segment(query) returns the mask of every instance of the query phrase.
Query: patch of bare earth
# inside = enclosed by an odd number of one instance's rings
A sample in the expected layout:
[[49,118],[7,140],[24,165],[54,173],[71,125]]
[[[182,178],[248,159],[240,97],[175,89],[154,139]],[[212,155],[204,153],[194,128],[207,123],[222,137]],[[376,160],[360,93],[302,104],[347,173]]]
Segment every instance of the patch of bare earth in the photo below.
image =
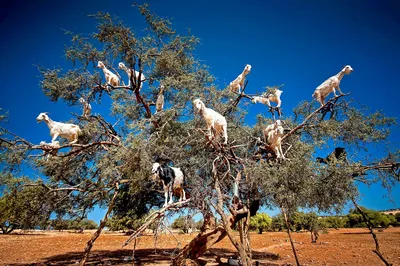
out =
[[[0,265],[72,265],[77,263],[81,257],[86,243],[91,237],[92,232],[86,232],[82,234],[67,232],[50,232],[37,231],[26,233],[16,233],[9,235],[0,235]],[[310,233],[292,233],[301,265],[384,265],[372,251],[375,246],[372,238],[367,229],[341,229],[339,230],[330,230],[328,234],[321,234],[317,244],[310,244]],[[156,249],[154,235],[142,236],[137,245],[135,262],[142,265],[170,265],[171,258],[197,234],[177,234],[178,241],[170,234],[158,236]],[[251,233],[251,242],[253,249],[253,259],[260,262],[260,265],[279,265],[296,264],[286,232],[266,232],[261,234]],[[132,254],[133,242],[122,249],[122,245],[128,236],[117,233],[103,233],[96,242],[92,250],[88,265],[132,265]],[[400,265],[400,228],[390,228],[377,233],[382,252],[395,265]],[[218,260],[224,262],[231,256],[235,256],[234,248],[226,238],[216,245],[200,259],[208,265],[216,265]]]

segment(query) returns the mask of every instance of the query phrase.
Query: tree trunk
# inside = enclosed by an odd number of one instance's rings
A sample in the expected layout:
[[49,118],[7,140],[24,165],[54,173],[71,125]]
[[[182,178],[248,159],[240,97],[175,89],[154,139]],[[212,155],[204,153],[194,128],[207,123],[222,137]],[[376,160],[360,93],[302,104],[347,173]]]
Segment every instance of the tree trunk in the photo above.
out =
[[375,244],[375,250],[373,251],[382,261],[386,266],[391,266],[392,264],[385,258],[380,250],[379,242],[376,235],[373,230],[373,226],[371,223],[369,218],[358,204],[354,198],[352,198],[352,201],[356,208],[361,214],[364,220],[365,221],[370,232],[373,237]]
[[291,236],[290,230],[290,226],[288,218],[286,213],[282,206],[281,209],[285,222],[287,230],[287,231],[291,245],[294,256],[296,261],[296,265],[299,266],[301,266],[300,265],[296,250]]
[[187,259],[194,260],[198,258],[208,250],[212,246],[222,240],[228,234],[222,225],[221,225],[213,230],[207,230],[198,234],[190,243],[183,248],[183,249],[173,261],[173,266],[180,266],[185,265],[185,260]]
[[86,245],[84,254],[79,264],[81,265],[85,265],[90,253],[90,251],[93,245],[96,240],[100,235],[108,220],[108,217],[113,207],[114,203],[119,191],[119,185],[117,182],[115,191],[112,199],[108,208],[107,212],[104,217],[95,233],[93,234],[91,239],[88,241]]
[[[242,266],[248,266],[252,265],[252,260],[250,242],[250,237],[248,232],[251,213],[248,209],[248,206],[242,206],[242,208],[229,208],[231,215],[227,216],[223,211],[223,198],[218,179],[215,176],[215,187],[218,197],[218,203],[216,207],[216,211],[221,216],[223,223],[214,229],[213,228],[214,217],[209,211],[204,214],[204,222],[201,233],[199,233],[188,245],[187,244],[173,261],[172,265],[177,266],[187,265],[188,262],[192,262],[203,254],[216,243],[228,236],[231,242],[237,250],[242,261]],[[232,230],[235,224],[239,223],[239,228],[241,229],[240,236],[240,242],[234,238]],[[255,215],[258,209],[258,207],[253,210],[255,210],[253,215]],[[241,222],[242,218],[246,218],[245,220]]]
[[245,246],[240,242],[236,240],[233,236],[232,228],[234,224],[238,222],[243,218],[248,217],[249,213],[246,206],[242,206],[240,212],[243,212],[241,216],[237,215],[239,214],[238,208],[233,209],[229,208],[232,215],[228,218],[223,210],[223,197],[217,176],[215,176],[215,189],[217,193],[218,199],[217,203],[216,208],[217,213],[221,216],[225,230],[231,242],[235,247],[239,253],[239,255],[242,260],[242,266],[249,266],[252,264],[250,254],[247,254]]
[[1,226],[1,231],[2,229],[3,234],[9,234],[16,228],[12,225],[8,225],[10,226]]

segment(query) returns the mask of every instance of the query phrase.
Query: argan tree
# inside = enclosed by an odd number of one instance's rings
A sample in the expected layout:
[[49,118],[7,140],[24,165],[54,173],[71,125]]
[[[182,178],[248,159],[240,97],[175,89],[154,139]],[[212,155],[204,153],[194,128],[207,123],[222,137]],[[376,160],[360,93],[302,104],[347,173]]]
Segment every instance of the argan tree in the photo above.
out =
[[252,217],[251,216],[250,225],[250,229],[255,230],[257,230],[259,234],[262,234],[263,231],[268,229],[271,227],[272,221],[271,217],[268,214],[264,213],[259,213]]
[[[252,83],[246,83],[240,95],[229,91],[221,84],[216,84],[208,69],[193,56],[193,51],[200,40],[189,33],[180,36],[172,27],[170,21],[153,14],[146,5],[135,5],[147,23],[146,29],[132,29],[105,12],[92,15],[97,24],[97,31],[88,37],[71,33],[71,43],[65,48],[65,57],[69,64],[69,69],[49,69],[44,66],[38,68],[42,76],[40,84],[45,95],[53,102],[63,101],[70,106],[79,105],[80,96],[90,103],[100,104],[105,96],[111,99],[111,117],[106,117],[94,109],[91,116],[72,115],[70,121],[81,126],[82,132],[76,145],[61,141],[60,146],[34,144],[4,129],[0,132],[1,166],[6,178],[1,184],[8,194],[13,189],[5,184],[10,180],[19,180],[19,186],[29,186],[51,196],[51,211],[66,210],[65,215],[85,216],[96,205],[108,209],[98,229],[88,243],[81,264],[87,261],[90,250],[110,216],[144,221],[125,243],[138,238],[143,230],[175,211],[202,213],[204,223],[201,231],[173,260],[174,265],[182,265],[199,257],[214,244],[227,236],[237,250],[243,265],[252,265],[249,229],[251,216],[255,215],[261,206],[280,208],[287,222],[298,208],[313,208],[320,211],[340,211],[346,202],[358,197],[356,182],[372,183],[379,182],[387,186],[398,180],[398,151],[366,164],[364,160],[368,154],[364,148],[371,144],[384,144],[396,119],[385,117],[381,112],[371,113],[348,100],[349,95],[341,95],[320,106],[314,102],[302,101],[294,111],[294,117],[280,117],[285,127],[285,134],[282,138],[285,159],[279,159],[263,137],[263,129],[276,120],[274,107],[259,116],[256,125],[246,126],[245,121],[250,96],[245,93]],[[151,178],[151,165],[155,160],[184,169],[187,179],[185,188],[190,199],[160,208],[165,200],[158,181]],[[226,116],[228,127],[228,145],[223,145],[220,138],[212,138],[207,134],[202,117],[194,114],[192,100],[201,98],[205,105]],[[325,158],[325,164],[316,161],[315,154],[318,150],[331,149],[341,146],[348,152],[344,158]],[[101,70],[96,67],[99,60],[111,71],[117,74],[122,82],[118,87],[107,84]],[[37,168],[42,174],[35,182],[20,178],[22,164]],[[164,89],[164,109],[156,113],[154,107],[162,85]],[[128,83],[126,72],[118,69],[118,62],[122,62],[130,69],[131,79]],[[233,228],[238,228],[239,239],[233,233]]]

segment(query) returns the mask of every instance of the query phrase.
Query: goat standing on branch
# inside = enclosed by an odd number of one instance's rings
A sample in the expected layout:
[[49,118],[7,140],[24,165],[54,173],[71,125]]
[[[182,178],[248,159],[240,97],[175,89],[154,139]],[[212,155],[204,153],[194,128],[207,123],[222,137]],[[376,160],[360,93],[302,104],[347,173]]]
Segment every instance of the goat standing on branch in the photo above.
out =
[[243,71],[234,81],[230,82],[229,86],[229,90],[232,92],[237,93],[241,93],[241,90],[244,86],[245,78],[249,73],[251,70],[251,65],[247,64],[244,69]]
[[112,86],[114,87],[119,86],[120,82],[119,78],[116,74],[112,73],[109,69],[107,69],[105,65],[102,61],[98,61],[98,67],[101,68],[102,68],[103,72],[104,73],[107,84]]
[[73,144],[77,142],[78,141],[78,137],[81,131],[79,127],[79,126],[73,124],[69,124],[57,122],[50,119],[46,113],[40,113],[36,119],[38,123],[42,121],[45,121],[48,126],[50,130],[50,134],[52,138],[52,145],[56,145],[56,141],[55,141],[58,136],[68,139],[71,142],[68,144]]
[[274,150],[278,159],[280,158],[285,159],[284,154],[281,147],[282,137],[284,133],[284,129],[283,129],[281,120],[276,120],[274,123],[267,126],[264,131],[264,136],[267,141],[269,144],[272,150]]
[[[185,177],[183,171],[179,168],[172,167],[155,162],[152,167],[152,173],[154,177],[161,179],[163,184],[165,200],[163,207],[167,206],[167,204],[173,204],[173,198],[172,198],[174,191],[179,197],[179,201],[185,201],[186,197],[185,192],[183,187],[184,185]],[[169,201],[167,200],[169,196]]]
[[217,112],[209,108],[205,107],[205,105],[200,99],[196,99],[193,101],[193,105],[195,109],[195,112],[201,114],[206,122],[207,126],[208,134],[211,137],[214,133],[214,137],[218,136],[222,134],[224,138],[224,140],[223,144],[227,144],[228,139],[227,130],[227,123],[225,117],[220,114]]
[[280,98],[283,91],[282,91],[278,89],[274,89],[271,93],[267,93],[267,95],[257,96],[252,97],[251,101],[255,104],[256,103],[261,103],[266,105],[269,107],[271,107],[271,103],[269,102],[273,102],[277,103],[277,106],[275,107],[279,108],[281,106],[282,102]]
[[[137,71],[132,69],[128,69],[123,62],[119,62],[118,67],[126,72],[128,76],[129,80],[128,87],[130,87],[132,86],[132,82],[130,81],[133,81],[134,88],[135,88],[139,85],[136,84],[140,83],[140,84],[139,91],[140,91],[143,85],[144,80],[145,82],[145,77],[143,73]],[[140,78],[140,82],[139,81],[139,76]],[[133,74],[133,78],[132,76]]]
[[325,98],[332,92],[333,92],[335,97],[337,97],[335,89],[336,88],[339,90],[340,94],[343,94],[339,86],[342,78],[343,78],[344,74],[350,74],[353,70],[351,66],[350,65],[346,65],[340,72],[326,80],[320,85],[318,86],[312,96],[313,97],[322,105],[323,107]]
[[165,88],[163,85],[161,85],[159,93],[157,97],[156,104],[156,113],[159,112],[161,112],[163,108],[164,104],[164,97],[163,93]]
[[90,116],[92,108],[90,104],[81,97],[79,100],[79,101],[83,106],[83,112],[82,116],[86,118]]

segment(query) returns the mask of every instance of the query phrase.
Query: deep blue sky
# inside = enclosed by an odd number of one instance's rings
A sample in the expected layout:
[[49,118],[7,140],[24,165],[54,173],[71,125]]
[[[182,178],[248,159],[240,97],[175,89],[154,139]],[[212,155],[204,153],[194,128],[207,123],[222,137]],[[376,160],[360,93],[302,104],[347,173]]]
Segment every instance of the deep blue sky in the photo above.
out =
[[[202,41],[195,51],[196,57],[209,66],[211,72],[217,79],[216,83],[222,88],[239,74],[247,63],[252,65],[247,93],[261,92],[264,86],[285,84],[282,97],[284,115],[291,116],[293,107],[303,100],[309,100],[315,88],[327,78],[337,73],[345,64],[350,64],[355,71],[342,79],[341,87],[343,92],[351,92],[351,98],[376,110],[381,110],[388,116],[400,117],[398,99],[400,64],[400,1],[375,1],[357,0],[321,1],[317,0],[301,1],[212,1],[159,0],[147,2],[159,16],[172,18],[173,26],[184,36],[188,27]],[[95,21],[86,16],[103,10],[118,16],[128,25],[139,31],[144,28],[143,20],[135,8],[131,7],[132,1],[105,1],[101,0],[79,1],[28,1],[2,0],[0,6],[0,64],[1,90],[0,107],[10,112],[8,129],[35,143],[45,140],[50,141],[48,129],[44,124],[37,124],[35,118],[40,112],[49,111],[53,120],[64,121],[71,118],[71,112],[80,112],[79,107],[68,107],[62,103],[51,103],[43,94],[39,86],[40,77],[35,64],[49,68],[60,66],[67,68],[63,55],[64,46],[69,44],[69,37],[64,35],[62,29],[70,30],[76,33],[89,34],[95,32]],[[362,195],[361,205],[375,209],[399,208],[400,198],[400,187],[396,187],[393,192],[396,206],[384,198],[385,191],[377,186],[369,188],[361,186]],[[262,105],[252,105],[246,121],[250,124],[254,121],[255,114],[267,111]],[[393,147],[399,148],[400,129],[396,126],[390,139]],[[97,211],[89,217],[98,221],[102,213]],[[95,112],[106,108],[94,105]]]

